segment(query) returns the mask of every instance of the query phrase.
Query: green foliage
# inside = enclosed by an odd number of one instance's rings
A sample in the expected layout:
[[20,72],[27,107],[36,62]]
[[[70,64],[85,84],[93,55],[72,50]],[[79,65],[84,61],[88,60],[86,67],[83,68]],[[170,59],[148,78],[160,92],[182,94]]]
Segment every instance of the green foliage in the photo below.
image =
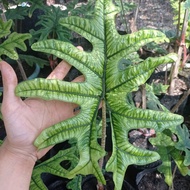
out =
[[178,149],[185,152],[185,157],[184,164],[185,166],[189,166],[190,164],[190,134],[188,129],[184,124],[183,127],[177,127],[177,133],[179,140],[177,144],[174,146]]
[[[31,17],[32,16],[34,11],[37,9],[45,10],[43,9],[46,7],[43,0],[27,0],[27,2],[27,4],[28,2],[30,6],[28,7],[24,7],[27,8],[28,12],[28,16]],[[19,3],[25,3],[26,1],[24,0],[18,0]]]
[[53,6],[47,6],[44,10],[44,14],[43,14],[38,17],[39,19],[35,26],[39,27],[39,29],[35,31],[33,28],[30,32],[32,35],[33,36],[30,41],[30,44],[35,43],[33,42],[49,39],[56,39],[64,41],[69,41],[69,40],[71,37],[70,31],[66,28],[59,24],[59,22],[60,18],[68,16],[67,15],[67,11],[62,11],[58,6],[57,8]]
[[0,38],[4,37],[10,34],[10,29],[12,25],[12,20],[8,20],[7,22],[2,22],[4,21],[0,19]]
[[36,64],[37,64],[41,67],[39,68],[43,68],[46,64],[46,66],[50,64],[49,63],[48,61],[34,56],[30,55],[19,54],[19,58],[27,63],[28,65],[33,66]]
[[82,190],[81,186],[82,180],[82,176],[77,176],[71,180],[67,185],[67,188],[73,190]]
[[190,9],[190,0],[186,0],[184,6],[185,9]]
[[[177,24],[178,18],[179,14],[178,16],[180,6],[179,8],[179,1],[177,0],[170,0],[170,3],[173,9],[174,13],[174,24]],[[184,1],[182,2],[181,0],[181,4],[180,2],[182,10],[180,11],[182,11],[180,16],[181,18],[181,23],[183,22],[182,18],[183,20],[184,10]]]
[[154,83],[150,86],[152,86],[153,92],[155,95],[160,95],[164,93],[167,93],[167,88],[168,90],[169,85],[164,85],[160,83],[156,83],[158,84]]
[[128,12],[135,9],[137,6],[138,5],[134,5],[136,4],[129,2],[131,3],[119,0],[116,0],[114,1],[117,6],[122,7],[123,7],[123,10],[121,11],[125,11]]
[[[35,190],[39,190],[39,189],[43,190],[47,189],[45,185],[43,183],[41,179],[41,174],[44,173],[50,173],[54,175],[60,176],[64,178],[66,178],[69,170],[73,169],[76,165],[78,161],[78,159],[75,155],[75,148],[70,148],[68,149],[59,151],[56,155],[48,160],[37,165],[34,170],[32,175],[30,189]],[[64,162],[62,161],[66,161],[69,166],[69,162],[70,163],[72,164],[68,167],[70,168],[65,169],[62,167],[61,166],[61,162]],[[72,188],[72,183],[70,185]],[[57,165],[54,164],[57,163]]]
[[[93,174],[101,183],[105,184],[105,180],[102,172],[102,168],[99,167],[98,160],[105,156],[105,150],[97,143],[97,131],[96,120],[99,107],[102,101],[106,103],[106,111],[104,107],[102,111],[109,114],[109,120],[111,124],[112,135],[110,140],[112,140],[112,154],[106,165],[106,171],[113,172],[113,177],[115,185],[115,189],[120,190],[122,185],[126,169],[130,164],[143,165],[156,161],[162,157],[158,152],[146,150],[133,146],[129,141],[128,134],[132,129],[145,128],[153,128],[157,133],[161,133],[165,130],[173,126],[179,125],[184,120],[181,116],[167,112],[148,110],[143,110],[135,107],[130,103],[128,98],[132,92],[137,90],[140,85],[145,83],[157,66],[161,64],[171,62],[177,58],[175,54],[151,58],[151,56],[145,60],[138,59],[136,53],[139,48],[151,42],[163,42],[167,40],[166,36],[158,30],[142,30],[131,34],[121,35],[117,32],[115,25],[115,16],[121,11],[109,0],[97,0],[96,3],[94,15],[91,19],[87,19],[74,16],[62,18],[60,22],[63,26],[78,33],[92,43],[93,49],[91,52],[81,51],[69,43],[58,40],[49,40],[41,41],[32,45],[34,50],[52,54],[68,62],[82,73],[85,77],[85,81],[78,83],[55,80],[37,79],[21,83],[17,86],[16,91],[17,96],[32,97],[37,97],[49,100],[57,100],[71,102],[80,105],[81,109],[79,114],[69,119],[56,124],[44,130],[36,140],[35,145],[40,149],[68,140],[75,140],[75,150],[68,159],[73,167],[67,170],[60,166],[61,159],[65,160],[64,155],[58,159],[50,159],[53,164],[46,162],[35,168],[32,185],[32,189],[44,189],[44,185],[40,179],[40,175],[44,172],[66,177],[71,179],[78,175],[84,175]],[[127,60],[124,67],[120,67],[123,63],[123,59]]]
[[160,110],[168,112],[166,111],[168,111],[160,102],[157,96],[155,95],[160,95],[161,93],[165,93],[168,87],[168,85],[156,84],[155,85],[154,83],[150,85],[146,84],[146,91],[147,105],[146,105],[148,109],[155,110]]
[[7,19],[11,19],[14,20],[18,19],[22,20],[23,19],[27,16],[28,16],[28,7],[24,7],[18,6],[14,9],[7,9],[6,13],[5,14]]
[[79,3],[79,0],[76,0],[69,2],[67,5],[68,14],[71,16],[78,16],[86,18],[90,18],[89,19],[93,17],[95,2],[94,0],[88,0],[88,2],[86,3]]
[[[36,9],[39,9],[44,10],[46,7],[43,0],[28,0],[27,2],[24,0],[16,0],[12,2],[7,1],[5,0],[3,3],[4,6],[6,10],[6,15],[7,19],[23,19],[27,16],[31,17]],[[14,9],[13,7],[14,5]]]
[[[32,35],[25,33],[27,34],[19,34],[15,32],[14,32],[10,34],[10,28],[12,24],[12,21],[2,22],[4,21],[0,20],[0,24],[1,26],[0,30],[1,38],[4,37],[7,39],[1,43],[0,46],[0,56],[5,55],[12,59],[16,60],[18,59],[18,55],[15,49],[16,48],[18,48],[24,51],[26,51],[27,48],[24,42],[26,40],[30,38],[31,36]],[[11,35],[8,35],[9,34]]]
[[165,49],[161,47],[157,44],[154,42],[152,42],[148,44],[143,48],[145,49],[152,52],[152,53],[156,53],[154,54],[158,55],[156,54],[165,55],[168,53]]
[[[189,0],[182,1],[181,0],[179,5],[179,0],[170,0],[170,2],[174,12],[174,24],[178,25],[178,18],[179,20],[179,30],[182,30],[183,20],[184,20],[185,10],[190,8],[189,6],[190,2]],[[188,48],[190,45],[190,41],[189,43],[190,39],[189,37],[190,35],[190,25],[188,21],[188,25],[186,33],[186,44]],[[175,40],[177,37],[177,40],[179,36],[175,36]],[[190,15],[188,20],[190,21]]]
[[174,160],[177,165],[179,170],[180,170],[181,174],[185,175],[189,174],[189,169],[183,163],[185,158],[181,154],[181,152],[177,149],[175,148],[176,142],[175,143],[172,139],[172,132],[169,130],[165,130],[161,133],[157,133],[155,138],[150,139],[150,142],[157,147],[157,151],[161,157],[162,163],[160,167],[159,165],[158,171],[164,174],[165,178],[165,182],[170,186],[172,186],[172,182],[173,180],[171,164],[172,159]]

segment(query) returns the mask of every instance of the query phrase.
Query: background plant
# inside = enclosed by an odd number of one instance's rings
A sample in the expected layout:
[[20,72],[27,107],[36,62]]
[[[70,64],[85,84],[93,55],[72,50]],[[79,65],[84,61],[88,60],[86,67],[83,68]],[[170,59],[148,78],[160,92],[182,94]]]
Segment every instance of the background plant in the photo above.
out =
[[[17,31],[24,32],[22,31],[30,32],[31,36],[29,46],[33,43],[39,41],[49,39],[56,39],[66,41],[71,41],[75,35],[71,31],[65,27],[59,24],[59,19],[66,16],[71,15],[78,15],[88,17],[93,14],[94,6],[94,1],[92,0],[87,3],[79,4],[79,0],[72,1],[64,5],[67,6],[47,6],[43,0],[37,1],[39,0],[31,0],[27,1],[27,3],[23,0],[18,0],[11,3],[4,1],[4,4],[6,8],[6,18],[14,20],[14,30]],[[58,61],[56,57],[50,54],[42,54],[40,58],[44,59],[34,58],[35,62],[37,60],[39,65],[43,68],[43,65],[47,65],[47,60],[52,68],[54,68]],[[31,63],[30,58],[25,55],[24,58],[27,62]],[[30,51],[29,54],[36,54]],[[80,37],[77,37],[79,41],[80,41]]]
[[0,36],[1,40],[0,49],[0,53],[1,59],[3,55],[5,55],[10,58],[16,60],[19,58],[18,55],[17,50],[16,52],[15,48],[18,48],[24,51],[28,50],[27,49],[26,44],[25,45],[24,41],[30,38],[31,36],[32,35],[25,33],[27,34],[19,34],[15,32],[11,33],[12,20],[7,20],[9,21],[5,22],[1,19],[0,20]]
[[[109,172],[113,172],[113,178],[115,185],[115,189],[120,190],[122,185],[126,169],[130,164],[143,165],[159,160],[170,161],[163,152],[145,150],[134,146],[129,142],[128,135],[129,131],[133,129],[146,128],[153,128],[160,139],[164,135],[171,139],[173,133],[179,135],[175,127],[181,124],[183,120],[181,116],[165,111],[141,110],[130,103],[128,98],[132,92],[137,90],[140,85],[145,83],[157,66],[163,63],[173,62],[176,58],[175,54],[151,58],[144,60],[139,59],[137,50],[144,45],[151,42],[163,42],[167,40],[166,36],[159,31],[153,30],[142,30],[131,34],[119,35],[115,26],[115,17],[120,11],[119,7],[115,6],[110,0],[97,0],[95,8],[94,15],[91,19],[82,18],[74,16],[62,18],[59,23],[69,29],[74,31],[87,39],[92,44],[93,48],[91,52],[81,51],[74,47],[71,43],[58,40],[45,40],[31,45],[34,50],[52,54],[67,61],[85,76],[85,81],[80,83],[74,83],[55,80],[37,79],[21,83],[17,86],[16,93],[18,96],[43,98],[48,100],[53,99],[75,103],[81,106],[80,113],[74,117],[56,124],[45,130],[41,134],[36,140],[35,144],[39,149],[69,140],[71,147],[60,152],[49,160],[38,165],[34,170],[31,185],[31,189],[44,189],[46,188],[41,179],[41,173],[49,173],[74,180],[74,183],[70,183],[69,188],[76,189],[77,181],[81,175],[93,174],[103,184],[105,184],[102,167],[102,161],[105,154],[104,145],[105,141],[106,117],[107,115],[111,124],[112,136],[112,154],[106,165],[105,170]],[[176,150],[175,143],[170,142],[173,152],[172,156],[184,176],[189,173],[185,160],[188,159],[184,156],[180,157],[181,165],[175,156]],[[102,142],[100,147],[97,141],[97,129],[96,120],[100,104],[102,104]],[[168,171],[163,164],[161,169],[165,175],[169,186]],[[60,163],[65,160],[69,162],[69,168],[63,168]],[[167,147],[161,143],[157,145],[162,147],[166,153]]]
[[[174,24],[178,25],[177,26],[176,31],[176,36],[172,39],[174,39],[174,51],[178,53],[178,58],[176,62],[172,66],[169,78],[170,85],[169,90],[169,94],[173,95],[175,83],[175,78],[179,77],[178,76],[179,69],[184,67],[188,58],[189,55],[188,54],[187,48],[189,48],[189,4],[190,4],[189,0],[185,1],[181,1],[181,0],[178,1],[174,0],[170,0],[172,6],[174,10],[174,13],[177,13],[177,16],[174,16]],[[177,23],[176,21],[177,19]]]

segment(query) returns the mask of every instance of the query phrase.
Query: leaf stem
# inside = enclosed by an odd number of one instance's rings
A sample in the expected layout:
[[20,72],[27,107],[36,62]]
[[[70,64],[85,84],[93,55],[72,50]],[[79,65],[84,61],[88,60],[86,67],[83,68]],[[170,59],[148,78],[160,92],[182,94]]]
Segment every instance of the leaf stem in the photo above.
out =
[[172,95],[173,95],[174,88],[175,84],[175,80],[177,77],[181,59],[184,47],[186,46],[185,41],[185,35],[187,30],[188,24],[188,19],[189,11],[186,9],[185,11],[183,23],[183,27],[181,32],[180,43],[178,51],[178,58],[176,62],[174,64],[171,70],[170,77],[170,81],[169,94]]
[[[104,98],[102,101],[102,131],[101,142],[101,146],[105,151],[106,139],[106,104]],[[99,165],[102,170],[104,162],[104,157],[102,157],[101,159],[100,157],[99,164]],[[99,182],[98,183],[98,188],[99,190],[103,190],[104,189],[103,185]]]
[[22,63],[20,59],[18,59],[17,62],[20,72],[22,76],[23,80],[27,80],[27,77],[23,67]]

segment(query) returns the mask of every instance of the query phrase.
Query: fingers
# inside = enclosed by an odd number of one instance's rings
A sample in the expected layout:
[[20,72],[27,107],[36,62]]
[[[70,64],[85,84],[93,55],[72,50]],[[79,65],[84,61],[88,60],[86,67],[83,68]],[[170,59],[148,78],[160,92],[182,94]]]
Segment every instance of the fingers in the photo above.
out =
[[71,67],[71,65],[65,61],[63,59],[50,74],[47,78],[48,79],[57,79],[62,80],[67,74]]
[[15,95],[15,87],[16,87],[18,82],[17,81],[17,77],[12,67],[7,63],[3,61],[1,61],[0,64],[0,68],[2,76],[3,82],[3,103],[7,103],[15,101],[21,99],[17,97]]
[[[64,79],[67,74],[69,71],[71,67],[71,65],[65,61],[63,59],[50,74],[47,78],[48,79],[56,79],[60,80]],[[83,48],[81,46],[77,46],[78,49],[82,51],[83,51]]]
[[72,81],[73,82],[83,82],[85,79],[84,75],[81,75],[79,76]]

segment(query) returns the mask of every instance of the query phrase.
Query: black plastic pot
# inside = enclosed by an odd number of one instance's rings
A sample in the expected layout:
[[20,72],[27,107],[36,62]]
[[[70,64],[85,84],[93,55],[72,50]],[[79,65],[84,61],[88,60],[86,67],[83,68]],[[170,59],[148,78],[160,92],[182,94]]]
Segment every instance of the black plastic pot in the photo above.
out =
[[[90,176],[86,176],[83,180],[82,185],[82,190],[97,190],[97,179],[92,175],[88,175]],[[113,178],[111,173],[105,173],[104,176],[106,180],[106,185],[104,186],[104,190],[114,190],[114,185]],[[132,185],[130,185],[125,179],[123,182],[122,190],[135,190]]]

